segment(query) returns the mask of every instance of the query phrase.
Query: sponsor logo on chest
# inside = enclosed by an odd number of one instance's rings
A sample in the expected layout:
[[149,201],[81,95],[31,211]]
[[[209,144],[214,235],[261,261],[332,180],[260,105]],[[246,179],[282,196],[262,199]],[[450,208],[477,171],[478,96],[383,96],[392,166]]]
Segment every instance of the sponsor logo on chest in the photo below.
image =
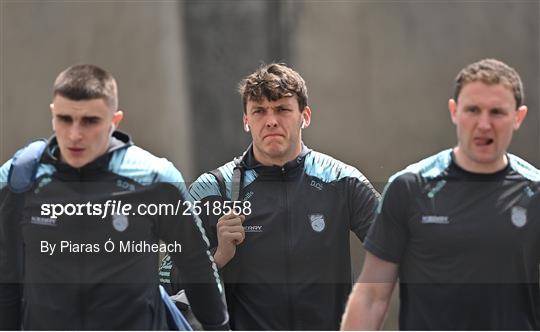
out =
[[57,226],[57,219],[49,218],[44,217],[32,216],[30,222],[31,224],[49,226]]
[[448,216],[430,215],[424,215],[423,217],[422,215],[421,223],[424,224],[449,224],[449,220]]
[[262,233],[263,231],[263,226],[261,225],[245,225],[247,226],[243,226],[246,233]]

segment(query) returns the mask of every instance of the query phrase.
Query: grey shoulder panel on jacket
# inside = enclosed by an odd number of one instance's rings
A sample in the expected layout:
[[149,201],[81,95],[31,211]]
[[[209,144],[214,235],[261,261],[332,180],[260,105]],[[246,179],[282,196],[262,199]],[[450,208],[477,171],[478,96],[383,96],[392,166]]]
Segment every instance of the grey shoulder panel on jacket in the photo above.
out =
[[331,182],[339,180],[346,177],[355,177],[361,179],[361,180],[366,179],[364,175],[354,167],[346,164],[334,158],[322,153],[314,151],[311,151],[305,158],[305,162],[304,166],[306,174],[317,178],[324,182]]
[[[404,169],[392,175],[389,179],[383,191],[381,202],[384,201],[385,196],[389,188],[396,179],[403,176],[412,175],[417,175],[426,179],[432,179],[442,175],[449,166],[452,159],[452,149],[447,149],[408,166]],[[382,204],[379,204],[378,212],[379,214]]]
[[0,167],[0,190],[7,186],[7,185],[9,170],[11,166],[12,159],[11,159],[7,161]]
[[148,185],[159,182],[165,182],[173,184],[177,186],[181,183],[183,184],[184,180],[180,172],[176,169],[172,163],[165,158],[160,158],[155,156],[149,152],[136,146],[131,146],[124,149],[114,151],[109,166],[109,171],[119,175],[133,180],[142,185]]
[[416,174],[422,177],[427,179],[431,179],[440,176],[449,166],[451,162],[452,158],[451,154],[453,149],[447,149],[408,166],[404,169],[398,172],[391,176],[388,182],[392,182],[393,180],[401,175],[408,173]]
[[536,182],[540,181],[540,170],[535,167],[526,161],[516,156],[511,154],[507,154],[508,156],[510,167],[518,173],[527,179]]

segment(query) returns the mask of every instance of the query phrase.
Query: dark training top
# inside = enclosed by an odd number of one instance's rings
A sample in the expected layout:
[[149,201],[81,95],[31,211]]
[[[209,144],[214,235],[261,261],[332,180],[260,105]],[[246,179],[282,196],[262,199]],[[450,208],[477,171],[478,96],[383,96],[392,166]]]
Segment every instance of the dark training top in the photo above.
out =
[[[227,328],[227,312],[221,297],[221,287],[216,268],[211,262],[211,257],[200,219],[181,215],[141,215],[134,211],[139,204],[181,203],[188,194],[181,175],[169,161],[156,157],[132,144],[128,136],[115,131],[107,154],[77,170],[58,160],[58,147],[55,137],[51,140],[39,164],[36,181],[30,190],[22,194],[14,194],[6,184],[10,160],[0,168],[0,329],[59,330],[139,330],[166,329],[165,312],[158,288],[159,282],[157,275],[158,253],[141,244],[158,246],[159,240],[182,245],[171,255],[175,264],[184,268],[181,273],[187,281],[186,290],[196,315],[206,328]],[[62,215],[55,218],[43,214],[43,204],[100,204],[104,206],[108,200],[130,204],[135,208],[127,215],[102,216],[90,215],[86,209],[81,215]],[[43,250],[43,243],[56,246],[54,253]]]
[[364,243],[366,249],[381,259],[399,264],[400,292],[400,328],[418,330],[519,330],[540,328],[540,302],[538,266],[540,262],[540,220],[538,216],[538,183],[540,171],[516,156],[508,154],[509,163],[503,170],[490,174],[469,173],[454,163],[452,150],[446,150],[409,167],[393,176],[386,187],[376,220],[369,232]]
[[[239,199],[251,202],[251,211],[243,224],[246,236],[244,242],[238,246],[235,256],[222,269],[232,329],[241,330],[337,330],[341,319],[352,282],[349,235],[351,229],[361,240],[365,236],[374,216],[379,196],[364,176],[356,169],[330,157],[304,147],[299,156],[282,167],[261,165],[254,159],[252,147],[245,153],[240,164],[244,169],[243,185]],[[190,194],[194,200],[205,202],[230,200],[232,187],[231,180],[235,163],[231,161],[218,169],[226,182],[226,197],[222,197],[216,177],[208,173],[201,176],[190,188]],[[220,215],[210,215],[201,216],[209,237],[212,248],[217,246],[216,224]]]

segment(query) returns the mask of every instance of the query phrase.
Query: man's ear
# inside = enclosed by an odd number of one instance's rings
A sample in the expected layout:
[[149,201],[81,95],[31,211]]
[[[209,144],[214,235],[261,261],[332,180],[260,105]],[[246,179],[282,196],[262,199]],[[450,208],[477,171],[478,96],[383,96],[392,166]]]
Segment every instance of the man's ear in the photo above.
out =
[[301,127],[302,129],[307,128],[310,124],[311,120],[311,116],[312,112],[309,106],[306,106],[303,111],[302,114],[302,123]]
[[448,107],[451,117],[452,122],[455,124],[456,124],[457,120],[456,121],[457,115],[456,116],[457,108],[457,104],[455,100],[453,99],[449,99],[448,103]]
[[521,106],[520,106],[516,112],[517,112],[515,119],[514,126],[514,130],[518,130],[520,127],[526,116],[528,111],[528,107],[524,105],[523,105]]
[[115,112],[112,119],[112,122],[116,129],[117,128],[118,128],[120,123],[122,120],[124,115],[122,110],[119,110]]
[[52,116],[51,122],[53,131],[56,131],[54,117],[54,104],[52,103],[50,103],[49,106],[51,113],[51,118]]
[[250,130],[246,114],[244,112],[243,118],[244,130],[245,132],[249,132]]

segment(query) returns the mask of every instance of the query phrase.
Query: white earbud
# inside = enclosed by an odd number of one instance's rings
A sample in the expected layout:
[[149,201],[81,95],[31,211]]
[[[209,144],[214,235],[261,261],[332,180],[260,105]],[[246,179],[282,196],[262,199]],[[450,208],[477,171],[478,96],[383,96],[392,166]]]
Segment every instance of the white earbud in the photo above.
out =
[[249,125],[247,124],[245,124],[244,128],[245,132],[249,132],[250,130]]
[[306,122],[304,118],[302,121],[301,129],[304,129],[306,126]]
[[55,125],[54,117],[51,121],[53,131],[55,131],[56,130]]

